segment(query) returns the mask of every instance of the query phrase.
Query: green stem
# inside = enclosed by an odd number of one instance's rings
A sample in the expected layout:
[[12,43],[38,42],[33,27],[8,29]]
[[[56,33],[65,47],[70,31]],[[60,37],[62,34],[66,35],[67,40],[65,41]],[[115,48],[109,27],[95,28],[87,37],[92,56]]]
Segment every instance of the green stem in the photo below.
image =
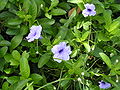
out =
[[33,83],[32,81],[24,90],[27,90]]
[[41,89],[54,83],[66,80],[75,80],[72,78],[61,78],[63,79],[59,79],[57,80],[46,84],[35,90],[40,90]]
[[[61,70],[60,77],[59,79],[61,79],[62,75],[62,73],[64,66],[63,67]],[[57,90],[59,90],[60,84],[60,82],[59,82]]]

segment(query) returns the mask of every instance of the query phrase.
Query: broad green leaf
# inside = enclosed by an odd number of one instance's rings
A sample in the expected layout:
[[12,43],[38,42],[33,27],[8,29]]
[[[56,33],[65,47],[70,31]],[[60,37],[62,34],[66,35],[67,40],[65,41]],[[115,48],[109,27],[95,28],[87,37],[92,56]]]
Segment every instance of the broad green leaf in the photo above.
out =
[[22,8],[27,14],[30,6],[30,0],[23,0],[23,6]]
[[16,35],[18,36],[14,36],[11,41],[10,51],[11,50],[12,50],[16,48],[21,42],[23,37],[22,35]]
[[67,0],[67,2],[79,4],[77,3],[83,3],[84,0]]
[[58,9],[52,9],[50,13],[50,14],[54,16],[65,15],[67,12],[64,10],[60,8],[56,8]]
[[60,2],[58,5],[59,7],[65,10],[70,10],[71,7],[70,7],[69,3],[65,2]]
[[51,54],[50,53],[46,53],[42,55],[38,63],[38,68],[44,67],[42,66],[45,65],[49,60],[51,56]]
[[67,61],[63,61],[65,66],[69,69],[72,69],[73,65],[71,62]]
[[22,22],[23,21],[19,18],[11,18],[13,19],[9,19],[7,22],[8,25],[20,25]]
[[66,23],[63,25],[66,27],[68,27],[70,23],[71,23],[73,19],[76,15],[76,10],[74,10],[72,14],[70,16]]
[[19,81],[19,76],[10,76],[12,77],[8,77],[7,80],[10,84],[13,84]]
[[108,27],[112,22],[112,17],[111,19],[112,11],[110,10],[106,10],[103,12],[103,16],[106,24]]
[[120,68],[120,63],[119,61],[116,65],[115,63],[115,70],[119,70]]
[[0,0],[0,11],[4,9],[8,1],[9,0]]
[[4,65],[6,64],[6,62],[4,59],[0,59],[0,70],[2,73],[4,69]]
[[104,62],[105,62],[110,69],[112,66],[110,58],[104,53],[99,53],[99,54]]
[[42,18],[43,19],[39,19],[39,23],[42,25],[52,25],[56,22],[55,21],[54,19]]
[[0,41],[4,40],[3,36],[0,34]]
[[120,26],[120,22],[118,21],[114,21],[111,25],[110,23],[110,27],[108,29],[109,32],[111,32],[116,29]]
[[6,62],[10,62],[10,65],[13,66],[18,66],[19,64],[18,60],[15,60],[11,54],[7,54],[4,56],[4,60],[5,58]]
[[61,36],[60,36],[54,40],[53,45],[57,44],[61,39]]
[[52,8],[57,6],[59,2],[59,0],[51,0],[51,7],[50,5],[49,10],[53,9]]
[[7,81],[3,83],[2,86],[2,90],[9,90],[9,83]]
[[85,31],[87,32],[83,33],[81,38],[79,39],[82,41],[86,40],[90,33],[90,31]]
[[10,46],[12,44],[10,42],[6,40],[2,40],[1,42],[0,40],[0,46]]
[[12,53],[13,58],[17,60],[21,59],[20,58],[20,53],[16,50],[15,49]]
[[25,50],[22,54],[22,56],[20,60],[20,74],[23,76],[21,77],[28,78],[30,74],[30,69],[29,64],[27,59],[28,57],[28,52],[27,54]]
[[88,54],[91,50],[90,46],[88,42],[83,42],[83,44],[86,49],[86,50]]
[[111,34],[118,37],[120,36],[120,29],[116,28],[118,29],[116,29],[109,33]]
[[31,0],[29,11],[29,13],[32,17],[32,23],[34,21],[37,16],[37,5],[35,1],[36,0]]
[[17,82],[14,84],[10,86],[9,90],[22,90],[28,82],[30,80],[26,79],[25,80],[21,80],[18,82]]
[[[99,32],[98,35],[98,40],[101,41],[109,41],[110,40],[109,36],[107,36],[107,34],[102,32]],[[106,35],[105,35],[105,34],[106,34]]]
[[84,66],[88,58],[88,55],[86,54],[81,54],[79,58],[78,57],[77,62],[74,63],[74,67],[72,68],[81,68],[79,67]]
[[41,79],[42,81],[43,77],[41,75],[34,73],[35,74],[31,74],[31,76],[30,76],[34,82],[36,84],[40,82]]
[[53,16],[48,13],[45,13],[45,16],[49,19],[53,18],[51,17]]
[[104,51],[100,48],[96,46],[95,48],[91,53],[92,55],[96,57],[100,57],[99,53]]
[[88,21],[84,23],[83,24],[83,29],[88,30],[89,30],[89,27],[92,23]]
[[20,35],[26,35],[28,32],[28,27],[26,25],[22,25],[24,26],[21,26],[20,33]]
[[8,49],[8,48],[9,47],[5,46],[1,48],[0,49],[0,57],[3,57],[6,53]]
[[66,37],[68,30],[68,28],[64,26],[61,26],[59,29],[59,31],[57,35],[56,34],[56,38],[61,37],[61,41],[62,40]]
[[12,29],[8,28],[6,32],[6,34],[11,35],[17,35],[19,33],[19,29]]

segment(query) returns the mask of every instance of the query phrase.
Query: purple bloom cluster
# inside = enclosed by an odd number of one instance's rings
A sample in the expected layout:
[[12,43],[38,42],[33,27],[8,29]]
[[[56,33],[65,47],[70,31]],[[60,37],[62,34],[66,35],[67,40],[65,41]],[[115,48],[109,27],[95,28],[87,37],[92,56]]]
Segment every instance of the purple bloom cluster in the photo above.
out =
[[60,60],[69,60],[71,58],[69,56],[72,52],[70,46],[68,46],[67,47],[66,42],[61,42],[57,45],[53,46],[54,47],[50,50],[53,52],[54,56],[53,55],[54,61],[57,61],[59,63],[63,62]]
[[95,9],[95,5],[91,4],[88,4],[88,3],[84,5],[85,7],[85,8],[82,12],[83,16],[85,17],[90,16],[94,16],[96,13]]
[[41,38],[41,33],[42,29],[41,25],[37,26],[34,26],[34,25],[30,28],[30,32],[26,38],[28,41],[29,42],[30,42],[34,41],[34,39],[38,39]]
[[99,82],[99,87],[103,89],[107,89],[111,87],[111,84],[103,81]]

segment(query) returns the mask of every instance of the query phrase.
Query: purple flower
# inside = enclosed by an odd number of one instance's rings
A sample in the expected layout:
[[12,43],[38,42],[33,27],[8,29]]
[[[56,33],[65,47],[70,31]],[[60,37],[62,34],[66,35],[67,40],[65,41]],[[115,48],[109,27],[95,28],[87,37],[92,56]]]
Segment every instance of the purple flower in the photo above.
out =
[[99,87],[103,89],[106,89],[111,87],[111,84],[103,81],[99,82]]
[[50,50],[53,52],[54,56],[53,55],[54,60],[58,62],[59,63],[63,62],[60,60],[69,60],[71,58],[69,56],[72,52],[70,46],[66,46],[66,42],[61,42],[57,45],[53,46],[54,47]]
[[88,3],[84,5],[85,7],[85,8],[82,12],[83,16],[85,17],[90,16],[94,16],[96,14],[95,7],[93,4],[88,4]]
[[41,25],[37,26],[33,25],[30,29],[30,32],[26,38],[28,41],[29,42],[35,41],[33,40],[35,39],[39,39],[41,37],[41,33],[42,29]]

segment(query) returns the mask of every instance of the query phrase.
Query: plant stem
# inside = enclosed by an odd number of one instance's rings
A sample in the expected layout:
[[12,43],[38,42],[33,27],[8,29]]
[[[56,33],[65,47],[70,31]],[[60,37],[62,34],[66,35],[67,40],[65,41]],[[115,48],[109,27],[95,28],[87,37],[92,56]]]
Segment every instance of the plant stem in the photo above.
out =
[[74,78],[61,78],[63,79],[59,79],[57,80],[46,84],[35,90],[39,90],[45,87],[54,83],[66,80],[74,80]]

